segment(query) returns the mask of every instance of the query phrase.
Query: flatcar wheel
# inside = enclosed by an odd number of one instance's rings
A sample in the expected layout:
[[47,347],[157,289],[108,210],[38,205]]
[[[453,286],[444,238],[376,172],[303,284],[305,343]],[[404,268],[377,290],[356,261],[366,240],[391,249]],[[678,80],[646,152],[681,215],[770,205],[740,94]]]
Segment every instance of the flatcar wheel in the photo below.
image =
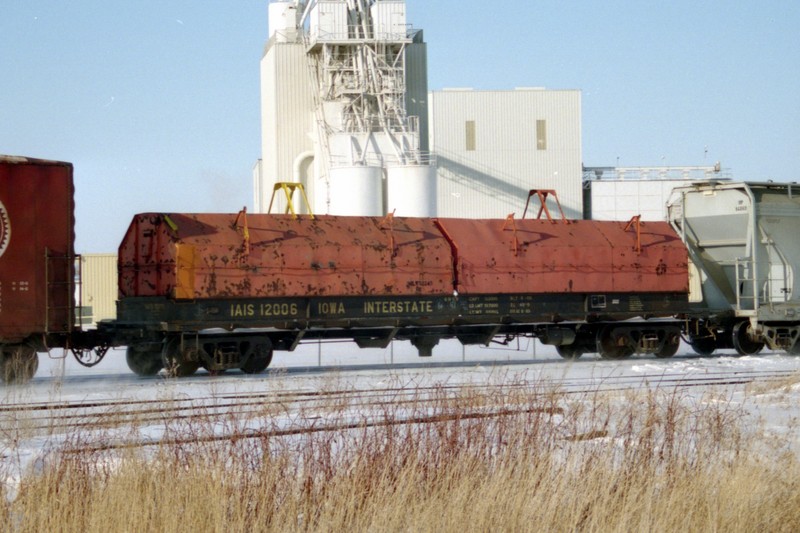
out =
[[609,327],[599,331],[597,339],[597,349],[601,358],[614,360],[627,358],[633,355],[635,348],[629,335],[621,332],[615,332],[613,327]]
[[659,351],[654,354],[658,358],[671,358],[677,353],[680,346],[680,335],[676,332],[671,332],[667,334],[663,345]]
[[139,376],[154,376],[164,367],[161,347],[157,345],[149,344],[147,345],[133,345],[128,347],[126,351],[126,361],[130,370]]
[[199,361],[192,360],[188,357],[191,353],[190,350],[181,350],[181,338],[175,337],[168,340],[165,344],[162,353],[163,368],[164,368],[168,377],[187,377],[192,375],[199,369],[200,365]]
[[556,348],[558,355],[567,360],[576,360],[583,355],[583,350],[576,344],[571,344],[569,345],[557,345]]
[[705,356],[709,356],[713,354],[717,347],[716,339],[710,336],[708,337],[690,337],[690,346],[697,355]]
[[736,324],[733,329],[732,334],[733,345],[739,355],[754,355],[760,352],[764,347],[764,343],[752,340],[751,335],[751,325],[747,320]]
[[35,350],[32,346],[25,344],[17,344],[3,347],[0,353],[0,377],[2,381],[9,384],[16,383],[25,383],[31,380],[34,376],[38,368],[38,357]]
[[266,342],[260,343],[255,346],[253,355],[241,368],[242,372],[249,374],[257,374],[262,372],[270,365],[273,355],[273,348],[271,343],[267,338]]

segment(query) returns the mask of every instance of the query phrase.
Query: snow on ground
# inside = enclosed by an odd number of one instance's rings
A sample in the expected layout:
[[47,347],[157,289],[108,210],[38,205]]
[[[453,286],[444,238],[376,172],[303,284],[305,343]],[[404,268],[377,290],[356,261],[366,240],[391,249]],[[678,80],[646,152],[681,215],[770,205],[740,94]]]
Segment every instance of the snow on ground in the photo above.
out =
[[[769,353],[747,357],[738,357],[730,351],[714,357],[696,357],[686,345],[675,358],[664,360],[642,356],[620,361],[604,361],[593,355],[585,356],[576,362],[563,361],[550,347],[524,340],[509,346],[463,348],[457,341],[445,341],[435,349],[433,358],[420,358],[408,342],[396,342],[388,349],[359,349],[352,343],[302,345],[295,353],[276,352],[270,370],[262,375],[250,376],[235,372],[212,376],[202,371],[193,377],[175,380],[162,377],[142,378],[133,375],[127,368],[124,350],[112,350],[97,367],[83,368],[72,357],[50,358],[42,354],[36,379],[24,386],[0,387],[1,407],[55,402],[63,404],[92,401],[129,401],[180,398],[191,399],[255,393],[320,390],[335,379],[338,387],[363,390],[381,390],[406,384],[411,387],[491,383],[506,378],[536,382],[542,380],[554,383],[566,390],[595,390],[623,388],[681,388],[683,394],[700,398],[711,390],[720,392],[722,400],[746,411],[752,419],[752,428],[784,444],[786,450],[800,455],[800,357]],[[0,467],[5,466],[6,485],[13,488],[54,442],[52,437],[29,434],[19,439],[24,430],[7,431],[16,421],[9,413],[0,413]],[[161,429],[154,427],[150,435],[157,437]]]
[[[32,382],[24,386],[0,388],[3,404],[35,402],[73,402],[94,399],[152,399],[156,397],[191,397],[237,392],[296,390],[318,390],[334,376],[345,386],[356,388],[378,388],[407,381],[416,385],[443,384],[479,384],[505,376],[529,381],[546,380],[564,387],[601,388],[623,382],[626,386],[644,388],[680,386],[682,381],[707,378],[714,388],[731,390],[735,400],[747,405],[755,416],[764,417],[766,426],[776,431],[784,430],[796,435],[796,447],[800,452],[800,435],[797,428],[800,415],[800,357],[774,353],[764,353],[757,356],[740,357],[730,350],[713,357],[697,357],[685,344],[674,358],[663,360],[648,356],[637,356],[621,361],[605,361],[594,355],[585,355],[577,362],[566,362],[552,348],[527,339],[511,346],[489,347],[464,347],[456,341],[445,341],[435,348],[433,358],[420,358],[409,342],[396,342],[387,349],[359,349],[351,343],[301,345],[295,352],[276,352],[269,370],[264,374],[252,376],[233,371],[214,377],[201,370],[193,377],[176,380],[165,379],[162,375],[152,378],[138,378],[127,369],[124,349],[111,350],[100,364],[92,368],[82,367],[70,356],[52,359],[41,353],[39,371]],[[744,388],[740,383],[719,384],[736,376],[752,376],[755,372],[770,381]]]

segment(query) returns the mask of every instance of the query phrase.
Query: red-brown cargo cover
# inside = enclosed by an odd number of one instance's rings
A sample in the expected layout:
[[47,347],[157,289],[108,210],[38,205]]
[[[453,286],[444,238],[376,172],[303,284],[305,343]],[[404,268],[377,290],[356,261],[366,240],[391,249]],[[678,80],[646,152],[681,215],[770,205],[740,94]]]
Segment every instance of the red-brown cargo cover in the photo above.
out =
[[65,333],[72,330],[74,310],[74,209],[73,166],[68,163],[31,159],[20,157],[0,156],[0,342],[21,342],[31,335],[50,333]]
[[335,296],[433,294],[452,294],[452,257],[449,245],[430,219],[342,217],[326,216],[293,218],[287,215],[247,214],[141,214],[135,216],[119,249],[119,285],[121,296],[165,296],[180,299],[195,299],[241,297],[278,297],[320,295]]
[[544,220],[486,220],[440,219],[441,228],[456,243],[458,251],[458,292],[464,294],[609,293],[688,292],[688,262],[686,250],[678,237],[667,223],[659,222],[641,223],[641,252],[636,251],[636,228],[625,229],[627,223],[596,221],[573,221],[569,224]]

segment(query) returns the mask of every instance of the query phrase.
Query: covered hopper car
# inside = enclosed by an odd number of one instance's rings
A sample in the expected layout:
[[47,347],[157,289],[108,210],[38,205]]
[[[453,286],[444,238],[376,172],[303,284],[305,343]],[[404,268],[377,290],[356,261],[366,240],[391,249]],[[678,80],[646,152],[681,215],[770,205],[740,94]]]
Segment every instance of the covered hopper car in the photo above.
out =
[[710,354],[719,348],[734,348],[740,354],[754,354],[766,346],[800,355],[800,293],[796,276],[800,271],[800,239],[797,234],[800,223],[800,185],[784,183],[743,183],[713,182],[696,184],[675,189],[668,204],[669,221],[686,245],[690,259],[690,278],[692,287],[686,332],[687,338],[697,353]]
[[[239,213],[223,214],[149,213],[135,215],[119,247],[117,318],[86,331],[77,326],[75,296],[79,275],[75,270],[72,167],[66,163],[6,157],[0,159],[0,364],[4,381],[24,381],[35,373],[37,353],[56,346],[71,349],[83,364],[96,364],[111,346],[127,346],[127,365],[138,375],[152,375],[164,368],[170,376],[186,376],[202,367],[214,372],[235,368],[254,374],[269,366],[274,350],[293,350],[304,341],[346,339],[365,347],[384,347],[394,340],[408,340],[426,357],[442,338],[455,338],[468,345],[526,336],[551,345],[566,359],[592,351],[612,360],[643,352],[666,358],[676,353],[682,335],[701,353],[732,346],[742,353],[753,353],[764,345],[797,351],[798,303],[791,284],[798,258],[791,246],[769,244],[787,239],[775,217],[797,217],[800,209],[792,186],[774,187],[749,198],[765,217],[748,215],[752,228],[729,245],[752,251],[755,240],[767,242],[745,269],[740,251],[713,246],[718,237],[706,237],[708,215],[702,215],[703,189],[688,188],[672,203],[670,223],[575,221],[548,218],[486,220],[379,217],[294,216]],[[783,286],[778,281],[777,257],[785,273]],[[731,191],[752,190],[752,186],[737,184]]]

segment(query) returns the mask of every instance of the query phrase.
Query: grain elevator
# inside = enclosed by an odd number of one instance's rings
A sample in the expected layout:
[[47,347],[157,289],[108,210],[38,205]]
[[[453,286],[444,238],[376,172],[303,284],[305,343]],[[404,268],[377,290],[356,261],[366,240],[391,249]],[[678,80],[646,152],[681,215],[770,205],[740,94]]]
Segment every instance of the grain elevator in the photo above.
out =
[[[427,81],[426,50],[421,31],[414,31],[407,22],[404,0],[314,0],[310,1],[277,1],[269,4],[269,37],[261,63],[262,105],[262,157],[254,171],[256,211],[266,212],[277,184],[285,182],[301,183],[308,194],[313,212],[341,215],[382,215],[390,211],[403,216],[436,216],[436,166],[427,148]],[[285,208],[285,196],[279,196],[273,212]]]

